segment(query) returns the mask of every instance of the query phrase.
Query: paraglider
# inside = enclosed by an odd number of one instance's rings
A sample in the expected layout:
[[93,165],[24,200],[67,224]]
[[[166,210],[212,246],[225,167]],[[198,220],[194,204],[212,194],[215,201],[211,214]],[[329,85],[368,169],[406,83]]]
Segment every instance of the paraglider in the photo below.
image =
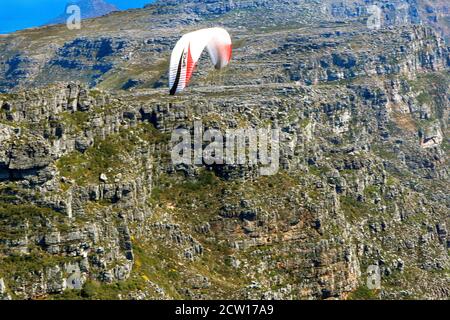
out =
[[170,95],[174,95],[184,90],[190,80],[196,64],[205,48],[206,47],[209,53],[212,62],[216,69],[221,69],[228,65],[231,59],[232,51],[232,44],[230,35],[225,29],[217,28],[213,28],[203,29],[186,34],[179,40],[173,50],[170,63],[169,78]]

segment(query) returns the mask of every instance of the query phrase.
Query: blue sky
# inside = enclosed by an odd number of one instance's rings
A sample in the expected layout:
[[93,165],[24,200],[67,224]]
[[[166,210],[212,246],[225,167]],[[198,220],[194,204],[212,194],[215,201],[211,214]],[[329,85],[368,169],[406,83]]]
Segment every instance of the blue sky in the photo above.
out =
[[[30,27],[38,26],[44,24],[63,13],[67,3],[71,0],[0,0],[0,33],[6,33]],[[119,9],[140,8],[146,4],[152,2],[152,0],[107,0],[105,1],[116,5]]]

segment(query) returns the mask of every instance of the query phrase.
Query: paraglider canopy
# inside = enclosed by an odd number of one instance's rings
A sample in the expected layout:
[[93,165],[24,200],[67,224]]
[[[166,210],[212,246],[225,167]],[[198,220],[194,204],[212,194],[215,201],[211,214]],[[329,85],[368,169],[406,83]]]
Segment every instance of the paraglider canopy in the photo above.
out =
[[232,53],[232,45],[231,38],[228,32],[221,28],[208,28],[185,34],[177,43],[173,50],[170,63],[169,80],[170,94],[173,95],[182,91],[188,84],[194,70],[196,64],[205,48],[206,47],[209,53],[212,62],[216,69],[221,69],[228,65],[230,61]]

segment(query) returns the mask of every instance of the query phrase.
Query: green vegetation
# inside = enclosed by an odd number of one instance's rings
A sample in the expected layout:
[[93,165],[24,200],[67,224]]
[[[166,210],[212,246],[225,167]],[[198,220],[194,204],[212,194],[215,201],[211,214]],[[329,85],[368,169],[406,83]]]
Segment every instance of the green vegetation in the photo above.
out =
[[[6,200],[3,198],[0,202],[0,238],[5,239],[15,239],[23,237],[23,230],[19,227],[27,222],[38,232],[42,233],[49,230],[46,221],[51,218],[59,227],[63,228],[68,224],[64,216],[48,208],[40,207],[30,204],[22,204],[2,202]],[[11,198],[9,200],[17,200]]]
[[376,155],[385,160],[395,160],[397,159],[397,155],[389,148],[389,146],[378,144],[379,145],[374,145],[372,146],[372,150]]
[[366,196],[372,198],[380,195],[380,190],[379,186],[372,185],[365,188],[364,193]]
[[377,291],[375,290],[368,289],[366,286],[362,285],[349,295],[348,300],[380,300],[379,295]]
[[97,182],[101,173],[106,173],[111,171],[118,172],[128,172],[138,174],[132,164],[129,160],[136,148],[142,145],[167,141],[168,137],[158,131],[150,124],[145,123],[131,129],[123,130],[119,133],[108,136],[108,139],[96,141],[95,146],[91,147],[84,153],[76,151],[62,157],[56,162],[62,176],[72,179],[81,185],[85,185],[89,183]]
[[75,132],[79,132],[84,130],[88,127],[90,114],[86,112],[76,111],[74,112],[65,112],[61,113],[62,121],[70,127],[74,129]]
[[135,88],[153,88],[158,81],[160,81],[169,68],[169,61],[168,57],[164,57],[164,58],[153,64],[148,65],[132,64],[127,63],[120,66],[119,70],[114,69],[103,76],[103,81],[98,86],[98,88],[121,90],[130,79],[139,80]]
[[330,168],[321,166],[311,165],[308,168],[310,173],[318,177],[322,177],[326,174],[330,172]]
[[133,277],[125,281],[107,284],[94,280],[88,280],[83,286],[82,290],[67,290],[60,294],[51,295],[48,299],[61,300],[119,300],[120,295],[125,295],[129,292],[135,292],[146,289],[146,285],[144,280]]
[[422,105],[427,104],[431,104],[433,100],[432,96],[427,92],[421,92],[417,98],[418,103]]
[[348,196],[341,196],[340,199],[341,207],[344,212],[345,216],[350,220],[348,221],[354,221],[364,216],[367,216],[371,209],[369,205],[369,204],[362,202],[358,201],[352,197]]
[[196,180],[192,181],[187,181],[182,184],[182,186],[185,190],[186,191],[190,191],[197,192],[201,190],[202,189],[216,186],[218,182],[218,178],[215,176],[213,172],[209,171],[202,171]]
[[19,276],[25,279],[33,279],[33,277],[37,272],[41,272],[47,268],[62,265],[70,261],[72,262],[75,260],[72,258],[49,254],[38,247],[33,247],[28,255],[19,255],[11,254],[5,257],[0,260],[0,278],[4,277],[8,278],[12,276]]
[[[184,180],[183,178],[177,175],[173,176],[167,175],[163,175],[159,177],[156,183],[158,187],[153,190],[150,202],[154,205],[171,205],[176,204],[177,208],[181,209],[186,213],[185,218],[192,222],[200,222],[214,214],[214,209],[218,210],[218,200],[221,191],[224,184],[213,172],[202,169],[196,177]],[[198,203],[199,205],[195,210],[195,214],[192,214],[192,203]]]
[[408,80],[408,84],[409,83],[413,92],[418,94],[416,99],[419,105],[427,105],[432,107],[432,113],[434,118],[442,118],[444,114],[444,107],[442,107],[446,105],[446,94],[449,90],[448,85],[450,76],[447,70],[443,72],[439,72],[419,74],[416,79],[412,80]]

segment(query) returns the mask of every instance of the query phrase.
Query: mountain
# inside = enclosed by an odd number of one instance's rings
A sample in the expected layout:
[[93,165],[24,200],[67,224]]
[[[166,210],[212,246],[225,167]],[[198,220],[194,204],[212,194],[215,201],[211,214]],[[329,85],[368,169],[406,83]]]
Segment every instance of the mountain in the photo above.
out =
[[[71,5],[75,5],[79,6],[82,19],[85,19],[99,17],[110,13],[119,10],[114,4],[110,4],[103,0],[78,0],[67,3],[67,7]],[[51,24],[56,23],[64,23],[67,19],[69,15],[65,12],[50,22]]]
[[[0,37],[0,184],[0,298],[13,299],[449,299],[449,145],[450,51],[442,36],[443,28],[425,22],[422,1],[383,1],[383,23],[379,29],[368,28],[369,12],[363,1],[236,0],[228,1],[164,0],[137,10],[117,12],[85,21],[81,30],[69,30],[63,25],[53,25]],[[202,121],[204,130],[271,129],[279,131],[279,170],[272,176],[261,175],[261,164],[175,164],[172,159],[174,129],[184,129],[187,134],[194,132],[194,121]],[[220,72],[213,69],[206,54],[200,60],[189,87],[181,95],[169,96],[167,75],[172,47],[185,32],[218,25],[229,30],[234,43],[232,64]]]

